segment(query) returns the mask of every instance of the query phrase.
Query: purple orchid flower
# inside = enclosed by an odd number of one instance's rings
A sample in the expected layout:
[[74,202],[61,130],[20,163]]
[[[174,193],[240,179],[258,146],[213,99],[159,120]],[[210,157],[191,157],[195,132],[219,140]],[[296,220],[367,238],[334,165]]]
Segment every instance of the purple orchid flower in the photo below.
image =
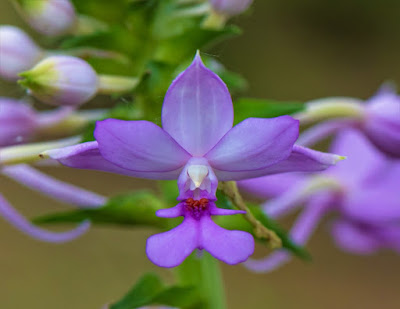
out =
[[[389,159],[381,153],[358,131],[351,131],[347,130],[340,133],[331,150],[346,154],[349,158],[341,164],[324,172],[317,176],[313,176],[301,174],[283,174],[242,181],[240,184],[241,188],[263,198],[274,198],[263,205],[266,213],[276,218],[284,215],[306,202],[306,207],[290,232],[294,241],[301,245],[305,244],[322,217],[328,213],[335,212],[338,216],[332,226],[332,234],[337,245],[346,251],[358,254],[368,254],[384,248],[392,249],[400,253],[400,196],[398,192],[398,186],[400,182],[400,164],[398,160]],[[266,272],[273,270],[290,260],[290,254],[282,250],[272,254],[263,260],[248,261],[246,266],[255,271]]]
[[[158,265],[167,267],[176,266],[195,248],[204,248],[216,257],[230,264],[241,262],[253,253],[253,244],[251,236],[238,231],[226,231],[212,224],[210,216],[239,213],[216,209],[214,203],[218,181],[238,180],[271,174],[294,171],[317,171],[327,168],[343,157],[317,152],[294,144],[298,136],[298,122],[289,116],[285,116],[269,119],[249,118],[233,127],[233,110],[232,101],[227,87],[217,75],[205,67],[198,54],[191,65],[174,80],[165,97],[162,112],[162,128],[148,121],[126,121],[111,119],[97,122],[94,134],[97,141],[45,152],[45,154],[67,166],[78,168],[102,170],[136,177],[152,179],[177,179],[180,194],[178,198],[181,203],[173,209],[159,212],[158,216],[184,216],[185,220],[181,225],[171,231],[149,238],[147,253],[150,259]],[[232,244],[234,237],[241,244],[245,238],[251,242],[240,250],[221,250],[216,244],[222,245],[223,239]],[[211,232],[216,232],[220,235],[213,235],[214,240],[203,238]],[[192,201],[196,204],[201,202],[202,207],[192,206]]]
[[382,152],[391,157],[400,158],[400,96],[396,94],[395,89],[385,84],[378,92],[378,93],[364,103],[360,100],[348,98],[334,98],[322,99],[313,101],[308,104],[310,109],[319,108],[325,105],[335,104],[335,101],[348,102],[347,108],[351,108],[353,116],[344,118],[340,118],[326,121],[305,131],[299,140],[299,144],[309,146],[333,133],[339,131],[344,128],[356,128],[363,132],[374,145]]

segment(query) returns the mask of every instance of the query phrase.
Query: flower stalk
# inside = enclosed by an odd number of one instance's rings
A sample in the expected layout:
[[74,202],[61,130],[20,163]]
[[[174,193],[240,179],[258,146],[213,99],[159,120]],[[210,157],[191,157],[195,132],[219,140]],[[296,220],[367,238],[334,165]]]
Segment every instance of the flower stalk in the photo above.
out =
[[173,269],[177,280],[182,286],[196,286],[206,304],[206,309],[223,309],[227,308],[226,304],[223,280],[218,261],[208,253],[203,251],[201,252],[196,252],[186,259],[184,263]]
[[239,192],[237,185],[235,181],[230,181],[226,182],[219,182],[219,188],[227,197],[237,209],[242,210],[246,212],[243,216],[253,227],[256,237],[266,240],[270,247],[274,249],[282,247],[282,242],[275,232],[267,228],[252,214],[250,210],[247,206],[243,198]]

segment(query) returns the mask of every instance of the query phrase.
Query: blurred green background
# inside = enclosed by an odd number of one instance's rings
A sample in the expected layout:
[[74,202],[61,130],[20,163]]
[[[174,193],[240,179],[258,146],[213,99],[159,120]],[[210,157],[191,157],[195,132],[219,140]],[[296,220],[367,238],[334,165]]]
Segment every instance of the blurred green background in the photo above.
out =
[[[236,20],[244,30],[243,36],[219,45],[209,52],[232,70],[244,74],[250,85],[246,96],[285,100],[304,100],[329,96],[351,96],[367,98],[387,79],[400,83],[400,0],[369,1],[355,0],[320,1],[314,0],[292,1],[270,0],[258,0],[249,14]],[[68,244],[54,245],[37,242],[19,233],[0,219],[0,309],[99,309],[104,304],[121,297],[142,273],[156,269],[144,255],[145,240],[153,231],[113,228],[95,228],[80,239]],[[334,309],[341,308],[400,309],[400,267],[398,255],[388,252],[366,257],[349,255],[336,249],[329,236],[327,224],[317,230],[309,246],[314,258],[312,263],[294,262],[272,274],[260,275],[250,273],[240,266],[223,266],[229,309],[252,308],[297,309],[314,308]],[[89,189],[109,195],[152,186],[152,182],[95,172],[72,170],[65,168],[47,168],[46,172]],[[0,176],[0,190],[24,215],[33,216],[59,209],[65,209],[65,205],[51,201],[25,189]],[[0,23],[25,26],[8,1],[0,0]],[[22,92],[12,84],[0,82],[0,96],[20,96]],[[257,248],[256,256],[261,256],[267,252],[264,248]],[[164,271],[166,277],[171,275]]]

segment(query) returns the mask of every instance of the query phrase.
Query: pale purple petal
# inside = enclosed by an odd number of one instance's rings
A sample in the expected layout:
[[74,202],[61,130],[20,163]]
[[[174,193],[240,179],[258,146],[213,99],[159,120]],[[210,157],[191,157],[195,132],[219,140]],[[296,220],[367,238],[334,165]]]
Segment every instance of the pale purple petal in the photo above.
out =
[[364,124],[364,128],[367,134],[374,143],[380,148],[385,151],[385,150],[396,157],[400,157],[400,96],[396,94],[395,89],[392,89],[384,85],[377,94],[368,101],[366,111],[367,115],[367,119]]
[[227,230],[220,227],[212,221],[210,217],[205,216],[201,218],[201,224],[200,231],[201,235],[200,240],[200,246],[216,258],[228,264],[232,265],[246,261],[254,252],[254,240],[252,235],[246,232],[234,230]]
[[[332,188],[324,188],[323,185],[319,184],[319,178],[308,178],[294,186],[290,187],[287,191],[273,199],[271,199],[264,203],[262,207],[265,213],[269,216],[273,218],[278,218],[288,214],[292,212],[303,205],[303,203],[318,193],[319,195],[324,196],[324,204],[328,204],[329,198],[334,199],[331,196]],[[322,197],[319,197],[319,200],[322,200]]]
[[400,183],[400,174],[397,174],[397,178],[390,182],[383,178],[379,181],[370,185],[351,190],[346,195],[342,204],[342,210],[346,215],[358,220],[366,222],[387,222],[400,221],[400,195],[399,191]]
[[107,160],[120,167],[128,170],[144,172],[166,172],[178,169],[184,166],[191,156],[183,149],[162,129],[153,123],[146,121],[126,121],[114,119],[109,119],[97,122],[94,134],[99,146],[100,154]]
[[275,197],[284,193],[289,189],[294,186],[296,186],[303,181],[306,175],[301,173],[282,173],[284,174],[279,174],[256,178],[242,180],[238,182],[239,188],[245,192],[249,193],[259,198],[264,199]]
[[296,144],[303,146],[311,147],[318,142],[341,130],[345,128],[349,128],[357,126],[358,121],[351,119],[336,119],[332,120],[326,121],[311,127],[308,129],[302,132],[297,141]]
[[201,60],[200,56],[197,54],[192,64],[174,80],[167,93],[164,100],[162,112],[162,123],[164,130],[168,132],[181,146],[194,156],[202,156],[210,150],[225,134],[233,126],[233,110],[232,101],[228,89],[222,80],[214,73],[205,67]]
[[8,98],[0,97],[0,146],[7,146],[25,142],[34,135],[35,131],[38,126],[37,120],[37,116],[33,108],[28,105],[16,100]]
[[394,90],[384,88],[378,92],[378,94],[371,98],[367,103],[366,114],[366,118],[363,124],[363,129],[368,137],[378,149],[392,157],[400,158],[400,96],[396,94]]
[[73,146],[47,151],[46,153],[51,158],[58,161],[62,164],[70,167],[82,169],[96,170],[120,174],[140,178],[153,179],[172,180],[177,179],[181,171],[181,169],[165,172],[140,172],[124,169],[108,161],[102,157],[98,148],[98,143],[95,141],[80,144]]
[[340,163],[333,169],[328,170],[327,173],[333,175],[342,181],[348,187],[358,186],[379,174],[386,164],[387,160],[362,134],[362,133],[356,130],[348,130],[340,132],[332,144],[331,151],[347,157],[347,159]]
[[168,268],[177,266],[183,262],[198,246],[198,232],[197,227],[198,223],[196,220],[189,218],[185,218],[183,222],[178,226],[171,230],[163,233],[154,235],[148,238],[146,248],[146,253],[149,259],[155,264],[161,267],[168,267]]
[[258,170],[274,164],[287,158],[292,151],[293,146],[298,136],[298,121],[288,116],[283,116],[269,119],[255,118],[250,118],[243,121],[230,130],[211,151],[207,152],[206,157],[213,168],[223,171],[247,171]]
[[55,199],[61,201],[86,208],[98,208],[105,204],[107,200],[106,197],[97,194],[78,187],[61,181],[44,174],[28,165],[23,164],[19,165],[7,166],[1,170],[1,173],[18,182],[30,188]]
[[210,0],[210,2],[214,10],[221,14],[229,16],[235,15],[239,14],[244,11],[250,6],[253,1],[254,0]]
[[[332,200],[332,196],[328,194],[321,194],[313,198],[297,220],[290,232],[290,235],[293,241],[298,245],[305,245],[310,237],[313,233],[322,217],[326,212]],[[263,259],[259,260],[250,260],[245,263],[246,267],[256,272],[270,272],[280,267],[291,260],[291,254],[285,250],[281,250],[276,252],[275,252]]]
[[345,220],[339,220],[333,225],[332,230],[332,234],[334,238],[336,245],[342,249],[348,252],[359,254],[370,254],[376,251],[380,248],[380,241],[373,235],[375,234],[374,229],[370,227],[362,226],[357,225]]
[[397,221],[396,225],[386,226],[383,227],[380,232],[380,237],[382,238],[386,245],[386,247],[391,248],[399,253],[400,253],[400,226]]
[[82,235],[88,230],[90,226],[90,222],[86,221],[82,223],[75,229],[64,232],[54,232],[43,229],[33,225],[15,210],[12,207],[3,197],[0,193],[0,215],[4,218],[11,224],[19,230],[33,238],[46,242],[61,243],[70,241]]
[[[292,152],[288,158],[277,163],[262,169],[250,171],[241,171],[237,172],[227,171],[222,171],[214,169],[215,173],[220,181],[236,180],[240,180],[282,173],[293,172],[315,172],[324,170],[340,161],[343,157],[335,154],[325,153],[294,145]],[[338,165],[342,165],[341,161]]]

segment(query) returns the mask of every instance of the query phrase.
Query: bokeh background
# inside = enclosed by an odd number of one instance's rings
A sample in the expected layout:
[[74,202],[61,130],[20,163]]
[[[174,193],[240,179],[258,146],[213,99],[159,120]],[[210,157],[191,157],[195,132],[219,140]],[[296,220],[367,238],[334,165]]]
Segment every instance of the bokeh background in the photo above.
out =
[[[256,0],[251,13],[236,20],[245,31],[242,36],[219,45],[208,52],[221,60],[230,69],[244,75],[250,85],[246,95],[254,97],[299,101],[328,96],[349,96],[368,98],[386,79],[400,84],[400,0],[345,0],[329,1],[307,0]],[[146,258],[144,252],[146,238],[151,234],[151,230],[131,230],[119,228],[94,228],[86,235],[72,243],[57,245],[41,243],[24,236],[0,219],[0,309],[98,309],[104,304],[121,297],[142,273],[156,269]],[[400,309],[400,261],[398,255],[386,251],[373,256],[354,256],[339,251],[330,240],[327,225],[323,225],[317,231],[308,246],[313,256],[313,263],[296,261],[277,271],[267,275],[250,273],[240,266],[223,266],[229,308],[320,309],[354,308],[373,309]],[[90,171],[81,171],[64,168],[47,168],[46,172],[89,189],[108,195],[152,187],[152,182]],[[0,190],[19,210],[29,217],[66,207],[0,177]],[[7,0],[0,0],[0,23],[25,26]],[[14,85],[0,81],[0,96],[19,96],[22,92]],[[267,253],[264,248],[257,248],[257,257]],[[171,275],[164,271],[166,277]]]

